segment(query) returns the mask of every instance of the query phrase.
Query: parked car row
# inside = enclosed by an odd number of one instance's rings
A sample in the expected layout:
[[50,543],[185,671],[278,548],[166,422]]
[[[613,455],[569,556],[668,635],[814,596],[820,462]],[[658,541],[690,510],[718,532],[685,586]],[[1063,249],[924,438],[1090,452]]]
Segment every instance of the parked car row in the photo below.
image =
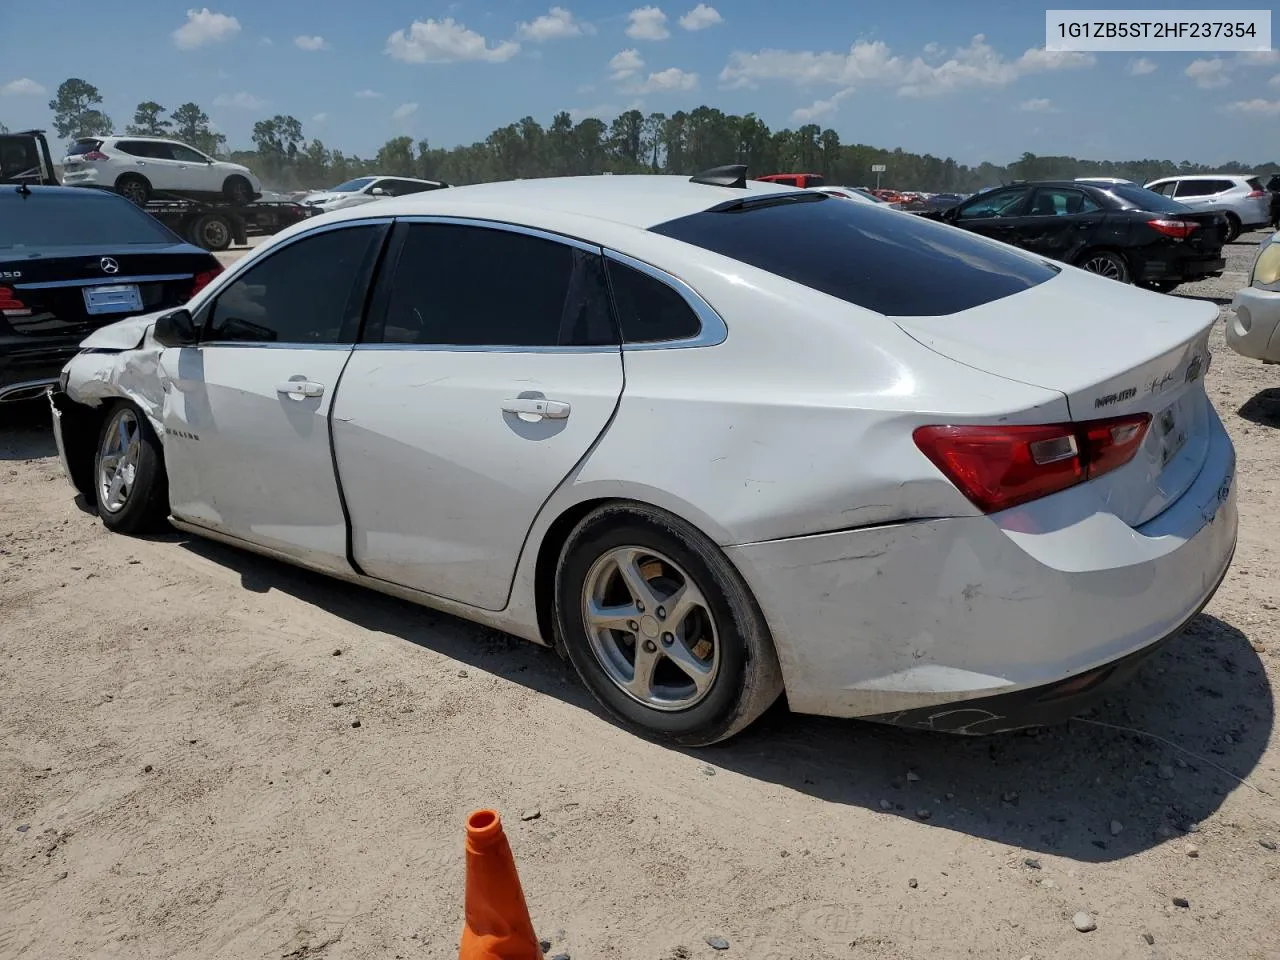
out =
[[[1048,722],[1105,693],[1203,607],[1225,575],[1236,540],[1234,451],[1203,386],[1215,306],[1120,285],[971,231],[861,200],[748,180],[741,166],[685,177],[611,176],[518,181],[421,192],[312,217],[276,235],[176,308],[170,302],[90,333],[50,394],[65,471],[110,529],[128,535],[163,522],[472,619],[563,650],[592,694],[621,722],[684,744],[712,743],[743,729],[785,690],[791,710],[978,734]],[[108,292],[80,279],[83,304],[132,313],[142,279]],[[38,204],[76,192],[34,187],[17,204]],[[142,216],[117,197],[94,200]],[[90,251],[68,268],[88,272]]]

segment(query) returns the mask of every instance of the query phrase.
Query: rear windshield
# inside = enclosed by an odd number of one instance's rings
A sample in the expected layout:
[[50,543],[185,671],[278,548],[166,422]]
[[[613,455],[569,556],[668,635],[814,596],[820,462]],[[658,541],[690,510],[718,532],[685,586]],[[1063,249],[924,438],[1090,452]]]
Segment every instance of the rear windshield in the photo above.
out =
[[743,262],[856,305],[889,316],[936,316],[956,313],[1026,290],[1056,276],[1057,268],[964,231],[881,206],[850,203],[815,193],[793,197],[789,195],[701,212],[654,226],[652,231]]
[[47,192],[33,188],[27,197],[11,189],[0,191],[0,248],[49,247],[85,245],[146,244],[172,244],[182,242],[173,233],[128,201],[114,195],[83,188],[68,188]]
[[1246,181],[1252,190],[1261,191],[1264,189],[1263,185],[1260,179],[1256,177],[1250,178]]
[[98,150],[101,146],[103,141],[96,139],[84,139],[76,142],[67,152],[66,156],[74,156],[86,154]]
[[1123,185],[1108,186],[1104,191],[1120,201],[1122,206],[1127,208],[1156,213],[1186,213],[1190,209],[1183,204],[1160,193],[1137,186]]

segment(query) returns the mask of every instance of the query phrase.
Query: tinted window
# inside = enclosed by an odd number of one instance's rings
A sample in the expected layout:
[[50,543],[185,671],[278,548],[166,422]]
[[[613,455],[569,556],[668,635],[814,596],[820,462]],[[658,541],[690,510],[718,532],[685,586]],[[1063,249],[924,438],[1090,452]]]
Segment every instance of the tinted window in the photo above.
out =
[[882,207],[844,202],[814,193],[792,201],[739,204],[722,210],[708,210],[655,226],[652,231],[727,256],[867,309],[891,316],[932,316],[950,314],[993,301],[1038,285],[1059,272],[1037,259],[954,228]]
[[357,192],[372,183],[374,178],[367,177],[350,180],[334,187],[330,188],[328,192]]
[[0,192],[0,248],[29,248],[80,245],[149,244],[174,244],[183,242],[160,223],[128,201],[111,194],[79,188],[53,188],[47,191],[34,189],[29,196],[24,196],[11,189]]
[[1254,191],[1262,191],[1264,188],[1260,178],[1253,177],[1255,178],[1248,178],[1246,182],[1250,189]]
[[392,280],[381,337],[384,342],[460,346],[560,346],[616,343],[600,256],[554,241],[493,228],[418,223],[399,227],[405,233]]
[[1030,216],[1064,216],[1095,212],[1101,208],[1095,201],[1080,190],[1060,188],[1038,188],[1030,210]]
[[66,156],[78,156],[98,150],[102,144],[101,139],[84,139],[76,142],[67,152]]
[[824,185],[825,182],[823,177],[819,175],[809,175],[804,178],[804,185],[808,187],[812,187]]
[[[1162,183],[1155,183],[1145,189],[1168,197],[1172,196],[1177,185],[1176,180]],[[1113,190],[1109,191],[1118,195],[1118,191]]]
[[684,298],[669,285],[643,272],[613,260],[608,260],[607,268],[615,306],[624,343],[645,343],[687,339],[698,335],[701,329],[700,321]]
[[250,268],[219,294],[207,324],[205,339],[306,344],[353,342],[363,305],[363,294],[382,231],[380,227],[370,225],[326,231],[289,244]]
[[1230,184],[1224,185],[1219,181],[1195,180],[1179,181],[1175,196],[1179,198],[1190,197],[1201,197],[1215,194],[1227,188]]
[[958,219],[977,219],[1012,215],[1030,191],[1026,188],[1005,191],[995,191],[967,204],[959,209]]
[[[1105,192],[1118,200],[1125,208],[1157,213],[1184,213],[1189,210],[1186,206],[1159,192],[1135,186],[1119,185],[1107,188]],[[1173,184],[1164,184],[1159,188],[1164,191],[1171,191]]]
[[202,164],[206,163],[206,157],[195,150],[184,145],[176,144],[165,145],[174,160],[191,163],[198,163]]
[[0,179],[39,176],[41,163],[34,138],[8,137],[0,135]]

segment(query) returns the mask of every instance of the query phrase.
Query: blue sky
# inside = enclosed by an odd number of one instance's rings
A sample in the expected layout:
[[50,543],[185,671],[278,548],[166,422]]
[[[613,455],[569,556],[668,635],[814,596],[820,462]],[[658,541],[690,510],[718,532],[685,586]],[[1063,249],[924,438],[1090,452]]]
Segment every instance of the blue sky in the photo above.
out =
[[705,103],[736,114],[754,111],[773,128],[812,122],[838,130],[842,140],[951,156],[962,162],[1011,161],[1023,151],[1094,158],[1262,162],[1280,157],[1280,50],[1265,54],[1147,53],[1045,54],[1043,5],[1027,3],[816,0],[730,0],[642,3],[608,0],[453,0],[384,0],[366,5],[305,0],[218,0],[208,7],[153,0],[61,0],[53,31],[32,11],[32,25],[18,30],[19,11],[10,3],[0,15],[0,121],[12,128],[51,125],[47,102],[62,79],[76,75],[100,87],[105,109],[121,130],[139,101],[152,98],[170,109],[189,99],[203,106],[234,147],[248,146],[253,120],[277,113],[292,114],[329,147],[369,156],[386,138],[405,133],[443,147],[483,139],[494,127],[530,114],[545,124],[558,109],[607,119],[630,107],[669,113]]

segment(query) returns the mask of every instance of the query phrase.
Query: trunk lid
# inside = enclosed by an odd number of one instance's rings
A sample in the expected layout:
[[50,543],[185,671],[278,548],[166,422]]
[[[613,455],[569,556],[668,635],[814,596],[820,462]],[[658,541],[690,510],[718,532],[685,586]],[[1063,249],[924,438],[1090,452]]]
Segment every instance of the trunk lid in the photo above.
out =
[[179,306],[190,297],[196,274],[217,268],[215,259],[207,252],[185,244],[141,246],[26,248],[18,255],[0,258],[0,285],[10,289],[20,308],[10,302],[0,315],[0,330],[31,339],[79,337],[129,316]]
[[1062,392],[1075,422],[1146,412],[1152,420],[1139,452],[1129,463],[1090,482],[1109,509],[1133,527],[1147,522],[1180,496],[1193,482],[1207,454],[1211,413],[1203,379],[1209,363],[1208,335],[1219,314],[1215,305],[1152,293],[1068,268],[1059,277],[1013,296],[950,316],[896,319],[902,330],[937,353],[996,376]]
[[1200,228],[1191,233],[1184,242],[1187,247],[1206,256],[1218,256],[1225,242],[1228,229],[1228,221],[1224,215],[1213,211],[1189,211],[1175,216],[1171,214],[1159,215],[1166,218],[1198,223]]

